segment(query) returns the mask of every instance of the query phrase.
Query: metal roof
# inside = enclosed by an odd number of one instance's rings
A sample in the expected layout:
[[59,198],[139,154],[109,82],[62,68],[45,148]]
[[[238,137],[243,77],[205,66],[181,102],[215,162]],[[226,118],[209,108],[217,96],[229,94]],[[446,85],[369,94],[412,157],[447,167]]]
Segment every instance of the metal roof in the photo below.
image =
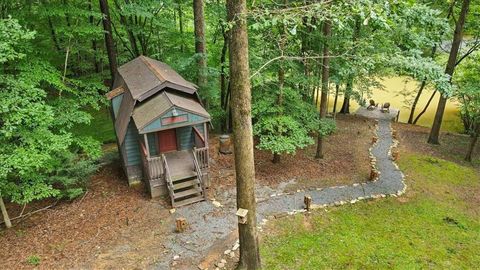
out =
[[[192,95],[196,93],[197,89],[196,85],[187,81],[166,64],[161,62],[144,56],[140,56],[129,62],[119,67],[114,83],[115,89],[108,93],[106,97],[113,97],[116,95],[121,94],[118,88],[122,86],[125,94],[119,109],[119,113],[115,121],[115,127],[117,136],[120,144],[122,144],[124,140],[129,122],[137,102],[141,102],[167,88],[177,90]],[[194,102],[186,103],[184,105],[190,104],[196,111],[201,104],[194,100]],[[145,110],[143,113],[147,119],[153,117],[154,112]],[[145,102],[144,106],[150,102],[150,100]],[[161,105],[154,104],[152,106],[156,107]],[[202,108],[205,114],[209,114]],[[187,107],[186,109],[193,110]]]
[[210,119],[210,116],[200,103],[193,98],[165,91],[146,101],[140,104],[134,109],[132,117],[133,117],[136,127],[140,130],[162,115],[168,111],[173,107],[180,108],[205,117]]

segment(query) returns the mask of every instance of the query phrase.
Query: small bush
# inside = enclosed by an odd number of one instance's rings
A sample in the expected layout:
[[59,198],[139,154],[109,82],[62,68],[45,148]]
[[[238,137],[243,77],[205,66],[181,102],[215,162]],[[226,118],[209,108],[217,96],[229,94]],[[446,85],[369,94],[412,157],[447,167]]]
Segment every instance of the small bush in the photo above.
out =
[[39,256],[35,255],[32,255],[27,258],[27,263],[34,266],[38,266],[39,265],[41,260]]

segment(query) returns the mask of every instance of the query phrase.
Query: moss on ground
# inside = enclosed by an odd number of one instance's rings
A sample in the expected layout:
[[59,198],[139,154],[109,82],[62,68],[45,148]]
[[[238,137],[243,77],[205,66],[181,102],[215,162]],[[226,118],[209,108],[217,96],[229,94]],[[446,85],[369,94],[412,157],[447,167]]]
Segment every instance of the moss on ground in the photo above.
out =
[[262,241],[262,250],[263,262],[266,269],[346,269],[368,269],[387,268],[406,269],[429,268],[474,268],[480,266],[480,230],[479,205],[465,196],[465,190],[480,191],[480,177],[475,169],[428,156],[412,154],[404,154],[398,163],[407,176],[408,189],[406,196],[363,202],[331,209],[316,211],[307,216],[299,215],[274,222],[269,225]]

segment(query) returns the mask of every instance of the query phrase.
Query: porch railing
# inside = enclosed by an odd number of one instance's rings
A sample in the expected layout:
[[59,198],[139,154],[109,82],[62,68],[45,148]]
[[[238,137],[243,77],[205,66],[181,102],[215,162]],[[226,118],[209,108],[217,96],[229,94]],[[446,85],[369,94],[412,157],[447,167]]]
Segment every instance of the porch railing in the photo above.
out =
[[169,169],[166,157],[164,154],[161,154],[160,158],[161,158],[164,170],[164,175],[167,186],[171,200],[172,206],[174,205],[174,191],[173,182],[171,178],[171,176],[170,169]]
[[208,169],[209,165],[208,147],[204,147],[202,148],[195,148],[193,149],[194,157],[198,162],[199,167],[202,171]]

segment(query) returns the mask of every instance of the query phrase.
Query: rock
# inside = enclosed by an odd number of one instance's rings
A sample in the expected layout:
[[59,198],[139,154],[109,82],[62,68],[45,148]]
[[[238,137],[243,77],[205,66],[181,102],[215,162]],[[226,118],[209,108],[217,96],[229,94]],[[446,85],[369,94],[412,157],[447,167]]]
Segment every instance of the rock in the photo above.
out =
[[235,243],[235,244],[232,249],[234,251],[238,249],[240,245],[238,244],[240,243]]
[[213,203],[212,204],[216,207],[222,207],[222,204],[219,202],[215,200],[211,202]]
[[228,262],[224,259],[221,259],[221,263],[227,264],[225,263]]
[[179,259],[181,257],[179,255],[175,255],[173,258],[174,261]]
[[221,262],[217,263],[216,266],[220,268],[224,268],[225,267],[225,263]]
[[228,255],[231,251],[232,250],[225,250],[224,253],[224,255]]
[[231,251],[233,252],[230,252],[229,256],[231,257],[229,258],[234,258],[235,256],[235,252]]
[[170,214],[172,214],[176,212],[176,210],[177,209],[173,208],[169,210]]

